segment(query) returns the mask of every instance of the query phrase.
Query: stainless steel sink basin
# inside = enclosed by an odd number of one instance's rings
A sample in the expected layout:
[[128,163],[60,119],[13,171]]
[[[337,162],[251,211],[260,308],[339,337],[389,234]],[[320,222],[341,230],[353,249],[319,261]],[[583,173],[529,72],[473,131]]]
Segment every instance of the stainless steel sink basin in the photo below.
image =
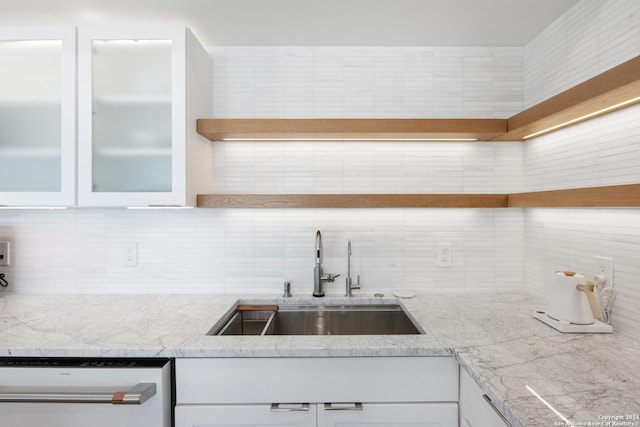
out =
[[219,327],[212,329],[208,335],[377,335],[420,334],[421,332],[401,306],[396,304],[307,305],[281,304],[279,305],[238,305],[234,311],[221,322]]

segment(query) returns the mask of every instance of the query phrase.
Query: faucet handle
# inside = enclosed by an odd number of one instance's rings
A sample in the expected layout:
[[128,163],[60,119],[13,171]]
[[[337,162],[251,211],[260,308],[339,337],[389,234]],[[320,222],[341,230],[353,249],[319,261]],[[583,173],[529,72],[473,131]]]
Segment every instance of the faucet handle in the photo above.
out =
[[339,274],[330,274],[328,273],[322,277],[322,280],[330,282],[334,282],[335,278],[339,277],[341,275]]
[[352,290],[353,289],[360,289],[360,275],[357,275],[357,280],[355,284],[351,283],[350,285]]

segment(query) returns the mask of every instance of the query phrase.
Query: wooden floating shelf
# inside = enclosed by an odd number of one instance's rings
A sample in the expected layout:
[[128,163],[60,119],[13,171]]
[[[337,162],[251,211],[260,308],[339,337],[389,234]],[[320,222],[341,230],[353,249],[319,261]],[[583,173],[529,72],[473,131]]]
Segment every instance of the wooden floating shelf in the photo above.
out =
[[640,207],[640,184],[631,184],[627,185],[621,185],[597,187],[580,188],[533,192],[509,194],[509,207],[575,207],[579,208],[592,207]]
[[529,136],[546,130],[550,131],[558,129],[610,112],[635,104],[640,103],[640,55],[630,60],[598,75],[511,117],[507,120],[508,126],[508,132],[493,139],[502,141],[525,140]]
[[507,121],[503,119],[197,119],[197,132],[213,141],[222,140],[368,140],[415,140],[419,141],[440,140],[470,140],[487,141],[507,132]]
[[640,207],[640,184],[623,185],[509,194],[319,194],[315,195],[307,194],[202,194],[197,196],[197,207],[202,208],[509,208],[556,207]]
[[213,194],[211,195],[198,195],[197,207],[220,208],[409,208],[413,207],[432,208],[486,208],[507,207],[507,194],[319,194],[315,195],[297,194]]
[[489,141],[523,141],[533,134],[561,128],[603,114],[602,110],[614,111],[640,102],[640,55],[632,59],[507,119],[457,119],[453,118],[433,119],[197,119],[197,132],[212,141],[239,140],[261,141],[268,140],[367,140],[377,140],[392,141],[396,140],[435,141],[460,140]]
[[[640,55],[626,62],[507,119],[198,119],[197,132],[213,141],[224,140],[345,140],[389,141],[400,140],[431,141],[461,140],[494,141],[520,141],[632,105],[640,103]],[[605,207],[640,207],[640,184],[622,185],[507,194],[329,194],[316,195],[296,194],[222,194],[198,195],[197,207],[206,208],[456,208]]]

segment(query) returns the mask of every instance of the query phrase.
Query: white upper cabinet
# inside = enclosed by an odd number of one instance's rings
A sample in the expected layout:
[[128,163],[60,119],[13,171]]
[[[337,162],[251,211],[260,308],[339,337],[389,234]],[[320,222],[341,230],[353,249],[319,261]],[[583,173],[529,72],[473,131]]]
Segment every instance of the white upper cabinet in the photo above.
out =
[[75,146],[76,134],[75,85],[76,81],[75,42],[75,28],[0,28],[0,114],[0,205],[13,206],[62,206],[75,204]]
[[78,35],[78,206],[194,206],[198,184],[205,183],[212,170],[206,168],[210,161],[210,143],[195,133],[195,119],[211,114],[211,59],[188,29],[145,29],[79,28]]

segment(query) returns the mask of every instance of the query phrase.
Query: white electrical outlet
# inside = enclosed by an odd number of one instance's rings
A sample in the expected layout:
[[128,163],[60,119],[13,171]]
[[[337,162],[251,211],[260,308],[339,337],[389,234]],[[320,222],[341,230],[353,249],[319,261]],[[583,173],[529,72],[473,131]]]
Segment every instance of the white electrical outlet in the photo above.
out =
[[613,287],[613,260],[610,258],[600,256],[596,256],[596,267],[595,274],[604,276],[606,281],[604,285],[606,287]]
[[10,246],[9,242],[3,241],[4,242],[0,242],[0,266],[6,266],[10,265]]
[[124,251],[124,266],[137,266],[137,242],[131,242],[125,246]]
[[436,265],[439,267],[452,267],[452,248],[450,243],[437,243],[436,256]]

